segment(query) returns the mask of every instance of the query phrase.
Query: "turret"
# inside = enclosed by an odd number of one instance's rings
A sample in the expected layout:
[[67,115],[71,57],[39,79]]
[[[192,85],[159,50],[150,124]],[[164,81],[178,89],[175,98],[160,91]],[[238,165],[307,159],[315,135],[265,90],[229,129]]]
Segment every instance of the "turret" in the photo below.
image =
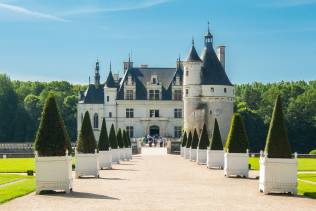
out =
[[117,115],[116,101],[117,95],[117,85],[114,79],[111,68],[111,63],[110,65],[110,70],[107,79],[105,83],[104,90],[104,97],[105,113],[105,117],[108,118],[109,122],[110,123],[106,125],[108,126],[114,124],[116,128],[117,124],[115,120],[115,119]]
[[95,85],[97,88],[100,84],[100,75],[99,71],[100,69],[99,65],[99,61],[97,60],[95,68],[95,76],[94,77],[95,81]]

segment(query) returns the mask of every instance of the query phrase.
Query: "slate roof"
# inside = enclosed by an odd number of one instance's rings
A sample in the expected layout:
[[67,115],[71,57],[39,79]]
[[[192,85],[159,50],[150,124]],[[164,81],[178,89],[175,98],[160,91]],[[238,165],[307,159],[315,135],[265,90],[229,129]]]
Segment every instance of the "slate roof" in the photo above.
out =
[[194,62],[201,61],[201,60],[193,44],[191,48],[191,49],[187,58],[187,61],[190,62]]
[[113,77],[112,71],[110,70],[109,74],[105,83],[107,87],[112,88],[116,87],[116,84]]
[[84,93],[80,92],[80,98],[79,102],[81,103],[90,104],[103,104],[104,102],[104,85],[95,86],[94,84],[90,84],[87,89]]
[[232,84],[227,76],[225,71],[216,54],[213,48],[214,47],[205,47],[202,53],[201,57],[203,62],[202,77],[202,85],[225,85],[232,86]]

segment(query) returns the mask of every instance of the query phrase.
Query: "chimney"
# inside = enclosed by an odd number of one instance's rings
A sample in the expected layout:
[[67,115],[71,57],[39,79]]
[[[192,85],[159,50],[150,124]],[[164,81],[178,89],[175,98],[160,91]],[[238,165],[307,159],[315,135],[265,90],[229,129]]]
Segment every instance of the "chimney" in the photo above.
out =
[[222,65],[225,71],[225,46],[221,45],[223,46],[218,46],[216,50],[216,53],[218,58]]
[[141,64],[140,67],[143,68],[148,68],[148,65],[146,64]]

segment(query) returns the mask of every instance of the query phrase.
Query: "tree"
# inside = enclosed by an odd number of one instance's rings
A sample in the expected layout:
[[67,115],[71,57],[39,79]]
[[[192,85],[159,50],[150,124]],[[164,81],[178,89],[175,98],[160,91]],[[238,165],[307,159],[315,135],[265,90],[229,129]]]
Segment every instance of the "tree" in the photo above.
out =
[[240,114],[236,113],[235,113],[233,117],[230,129],[225,147],[225,151],[231,153],[246,153],[248,148],[248,139],[243,120]]
[[190,130],[188,137],[186,145],[186,148],[190,148],[192,143],[192,137],[193,139],[192,134]]
[[128,134],[127,133],[128,145],[129,149],[131,146],[131,140]]
[[98,144],[98,149],[101,151],[109,151],[110,146],[109,139],[107,131],[106,126],[105,118],[103,118],[102,122],[101,131]]
[[201,135],[199,141],[198,148],[203,150],[207,149],[207,148],[209,145],[209,139],[207,130],[206,125],[205,123],[204,123]]
[[66,149],[71,154],[71,147],[70,140],[65,127],[53,94],[49,94],[45,104],[40,123],[37,133],[35,141],[35,149],[38,153],[39,156],[65,156]]
[[116,149],[118,148],[118,144],[117,137],[115,133],[114,125],[112,123],[110,130],[109,138],[111,147],[111,149]]
[[185,147],[187,142],[187,134],[185,130],[183,137],[182,138],[182,147]]
[[210,145],[210,150],[223,150],[223,147],[222,140],[218,124],[216,117],[215,119],[213,131],[213,134],[212,139]]
[[128,136],[125,129],[124,131],[123,129],[123,142],[124,148],[128,148],[129,146],[128,140]]
[[191,148],[193,149],[197,149],[198,145],[199,139],[197,132],[196,128],[195,130],[194,128],[194,132],[192,140]]
[[97,144],[94,135],[93,130],[91,124],[90,116],[88,111],[86,111],[84,116],[82,124],[78,142],[77,143],[77,151],[81,153],[95,153],[95,148],[96,150]]
[[121,129],[119,127],[117,134],[117,140],[119,148],[124,148],[123,138]]
[[289,144],[288,138],[287,131],[285,126],[283,113],[282,109],[282,105],[281,96],[279,95],[276,100],[270,124],[269,131],[267,137],[265,149],[265,153],[267,154],[268,158],[291,158],[292,155],[290,143]]

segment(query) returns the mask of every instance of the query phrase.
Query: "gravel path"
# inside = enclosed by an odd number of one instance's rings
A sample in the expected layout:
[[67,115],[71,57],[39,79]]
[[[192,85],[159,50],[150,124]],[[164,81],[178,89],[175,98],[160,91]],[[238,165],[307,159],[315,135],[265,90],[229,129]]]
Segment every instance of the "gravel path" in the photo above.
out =
[[[309,199],[301,197],[296,197],[280,195],[264,195],[258,192],[258,180],[250,179],[224,178],[222,170],[211,170],[184,159],[177,155],[165,155],[165,152],[160,149],[144,149],[142,155],[134,156],[132,161],[127,162],[123,162],[119,165],[114,165],[114,170],[106,170],[102,171],[100,179],[79,179],[74,181],[74,192],[70,194],[35,195],[34,193],[17,199],[0,206],[0,210],[9,211],[30,211],[34,210],[39,211],[63,211],[65,210],[88,211],[121,210],[194,210],[264,210],[302,210],[306,211],[311,210],[315,210],[316,204],[316,200]],[[255,177],[252,171],[250,176]]]

